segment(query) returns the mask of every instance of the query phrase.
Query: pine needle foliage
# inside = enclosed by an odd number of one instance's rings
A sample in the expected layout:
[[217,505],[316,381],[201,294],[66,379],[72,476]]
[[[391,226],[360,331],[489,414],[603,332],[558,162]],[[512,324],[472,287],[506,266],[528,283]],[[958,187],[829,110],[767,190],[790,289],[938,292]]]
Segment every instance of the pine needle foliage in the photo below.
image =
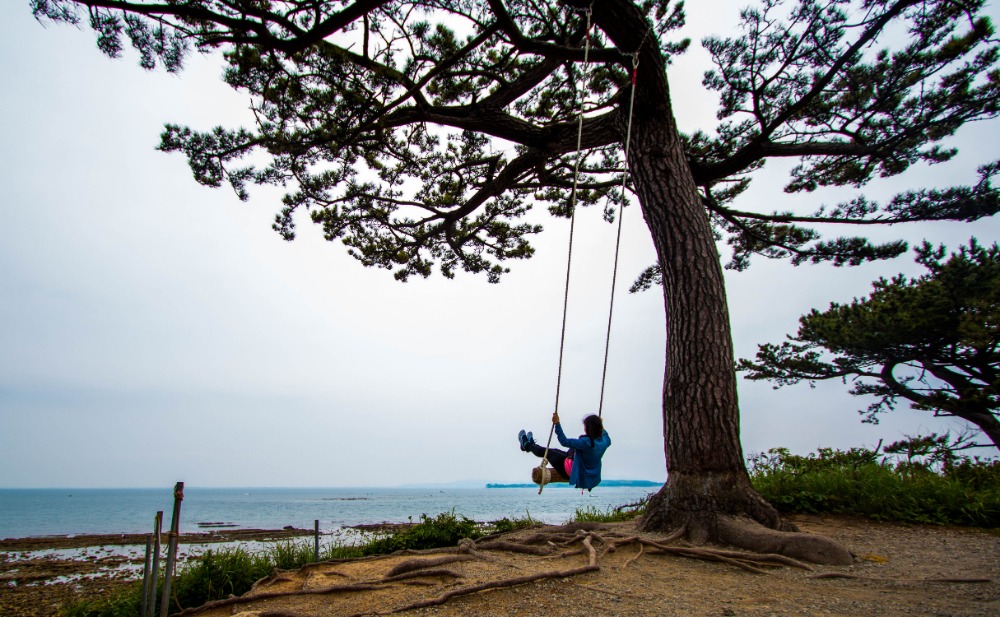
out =
[[[132,46],[142,68],[179,72],[191,52],[222,51],[225,83],[251,97],[256,122],[251,126],[201,130],[166,124],[158,149],[187,157],[195,181],[210,187],[228,186],[244,201],[254,186],[276,186],[286,191],[273,228],[286,239],[295,238],[297,222],[308,218],[364,265],[390,270],[398,279],[464,270],[496,282],[508,271],[503,262],[530,258],[539,226],[525,217],[534,207],[567,217],[574,206],[620,203],[624,107],[635,82],[641,122],[673,112],[655,104],[669,98],[662,74],[689,46],[683,2],[668,0],[543,2],[472,0],[381,0],[351,4],[334,0],[276,0],[268,2],[117,0],[29,0],[34,16],[44,22],[90,25],[102,53],[118,59]],[[1000,112],[1000,49],[983,0],[758,0],[741,11],[738,33],[718,33],[700,41],[714,62],[701,83],[673,85],[707,90],[718,96],[717,124],[680,137],[689,169],[711,223],[733,250],[729,268],[744,270],[753,255],[848,266],[905,252],[902,240],[877,244],[860,235],[823,239],[815,226],[827,223],[889,224],[922,220],[973,221],[1000,211],[1000,197],[992,184],[1000,161],[985,161],[973,183],[939,189],[913,188],[880,203],[863,196],[807,213],[746,211],[732,207],[768,159],[797,159],[784,190],[806,194],[827,186],[863,187],[874,178],[896,176],[917,165],[946,163],[958,153],[950,139],[964,124],[995,118]],[[574,187],[575,117],[583,103],[587,110],[579,190]],[[641,57],[639,82],[631,80],[633,59]],[[586,67],[581,46],[589,36],[591,49]],[[651,154],[635,150],[636,163]],[[648,272],[658,280],[660,264]],[[588,31],[587,12],[596,26]]]
[[814,310],[800,318],[799,332],[781,344],[760,344],[755,360],[741,359],[737,367],[751,380],[770,380],[777,387],[804,382],[838,379],[851,383],[849,394],[876,398],[866,409],[860,411],[866,422],[877,423],[880,414],[893,410],[899,402],[908,403],[912,409],[932,412],[937,416],[961,418],[1000,449],[1000,246],[983,247],[974,239],[947,258],[945,246],[935,247],[926,242],[916,250],[916,262],[928,269],[925,275],[910,279],[901,274],[891,279],[880,278],[873,283],[871,295],[846,304],[832,303],[826,311]]

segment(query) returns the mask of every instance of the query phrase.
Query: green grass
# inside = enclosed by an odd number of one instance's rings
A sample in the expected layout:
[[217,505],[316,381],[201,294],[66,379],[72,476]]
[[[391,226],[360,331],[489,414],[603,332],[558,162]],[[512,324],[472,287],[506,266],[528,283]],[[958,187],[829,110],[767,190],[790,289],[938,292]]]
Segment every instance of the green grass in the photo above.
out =
[[533,519],[528,511],[524,518],[515,518],[511,519],[506,517],[489,523],[488,528],[490,533],[506,533],[542,525]]
[[843,451],[823,448],[807,456],[792,455],[783,447],[750,458],[751,479],[754,487],[762,496],[784,512],[856,514],[882,520],[989,527],[1000,527],[1000,462],[963,458],[935,461],[899,457],[859,448]]
[[[254,582],[269,575],[277,565],[272,554],[252,554],[240,546],[208,551],[193,563],[182,568],[173,585],[177,601],[181,607],[197,606],[209,601],[225,598],[231,594],[241,595],[250,589]],[[279,551],[277,545],[271,552]]]
[[588,506],[584,508],[578,508],[571,519],[574,522],[594,522],[607,523],[628,521],[640,516],[645,512],[645,507],[650,497],[648,494],[647,497],[635,503],[614,507],[610,507],[606,510],[601,510],[593,506]]
[[448,546],[454,546],[463,538],[475,539],[486,534],[477,522],[452,512],[442,513],[433,518],[422,514],[420,523],[388,534],[378,534],[361,548],[364,555],[386,554],[405,549],[412,549],[416,550]]
[[136,617],[140,615],[141,603],[141,582],[113,597],[106,599],[86,601],[81,601],[62,608],[59,613],[60,617]]

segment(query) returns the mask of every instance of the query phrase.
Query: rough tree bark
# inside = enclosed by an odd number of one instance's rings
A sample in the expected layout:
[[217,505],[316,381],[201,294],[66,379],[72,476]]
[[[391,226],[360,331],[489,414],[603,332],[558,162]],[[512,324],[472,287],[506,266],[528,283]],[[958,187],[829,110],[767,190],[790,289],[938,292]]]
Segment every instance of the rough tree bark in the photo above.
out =
[[[739,432],[739,413],[731,329],[721,263],[709,220],[687,161],[672,109],[665,62],[655,45],[647,43],[645,19],[628,0],[612,0],[593,4],[593,19],[621,49],[641,49],[629,164],[642,212],[651,234],[662,272],[667,337],[662,411],[665,456],[668,473],[667,484],[649,503],[641,526],[647,530],[663,530],[685,526],[692,541],[718,540],[753,548],[767,547],[809,560],[830,563],[850,563],[849,553],[831,541],[795,533],[779,540],[768,535],[764,528],[792,532],[795,527],[783,521],[777,511],[752,489],[743,458]],[[753,522],[763,526],[753,530]]]

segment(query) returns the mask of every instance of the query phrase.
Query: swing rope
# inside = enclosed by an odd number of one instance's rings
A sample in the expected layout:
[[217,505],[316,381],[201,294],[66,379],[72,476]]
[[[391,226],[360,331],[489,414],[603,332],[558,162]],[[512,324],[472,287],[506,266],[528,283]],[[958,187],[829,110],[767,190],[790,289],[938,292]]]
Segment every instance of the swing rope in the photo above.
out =
[[598,413],[598,417],[602,417],[608,362],[611,331],[619,257],[624,209],[626,204],[626,185],[629,172],[629,163],[630,143],[635,96],[638,61],[638,53],[633,54],[632,81],[627,128],[624,152],[624,166],[621,189],[621,200],[619,209],[613,272],[611,287],[609,310],[603,368]]
[[[578,129],[576,149],[576,158],[574,166],[574,179],[570,201],[570,222],[569,241],[560,344],[554,414],[558,414],[561,386],[568,304],[573,242],[575,223],[575,214],[578,189],[580,164],[583,157],[582,152],[582,138],[584,114],[585,97],[581,97],[578,116]],[[591,24],[591,9],[587,8],[584,12],[586,16],[586,33],[584,51],[583,82],[586,86],[589,70],[589,60]],[[550,449],[555,426],[553,422],[550,430],[544,454],[539,467],[539,478],[540,482],[538,494],[541,494],[544,486],[544,476],[548,453]]]
[[[621,240],[622,224],[627,192],[627,181],[629,173],[629,157],[639,56],[637,51],[632,56],[632,85],[630,96],[624,154],[622,182],[610,298],[603,364],[598,416],[602,418],[613,313]],[[584,102],[581,98],[578,126],[574,179],[570,203],[570,231],[560,344],[555,403],[555,412],[557,416],[559,406],[564,352],[574,231],[576,202],[579,182],[579,169],[582,158],[582,138]],[[539,467],[539,494],[542,493],[545,483],[545,471],[555,427],[553,422],[550,430],[544,454]],[[589,59],[591,23],[591,10],[586,9],[587,23],[584,56],[584,84],[589,73]]]

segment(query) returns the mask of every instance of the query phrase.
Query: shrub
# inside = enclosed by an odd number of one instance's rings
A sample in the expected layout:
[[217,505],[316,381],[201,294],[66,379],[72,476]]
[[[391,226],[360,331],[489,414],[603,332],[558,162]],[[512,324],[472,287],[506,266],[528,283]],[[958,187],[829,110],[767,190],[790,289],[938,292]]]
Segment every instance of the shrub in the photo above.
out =
[[903,458],[898,451],[885,453],[859,448],[843,451],[823,448],[807,456],[793,455],[783,447],[749,457],[751,479],[755,489],[782,512],[859,514],[873,518],[909,522],[1000,527],[1000,463],[964,457],[916,459],[912,451]]
[[198,606],[207,602],[227,597],[231,594],[240,595],[247,592],[256,581],[269,575],[275,566],[267,554],[251,554],[241,547],[235,547],[208,551],[191,564],[181,569],[173,584],[176,601],[182,608]]
[[386,535],[374,538],[362,547],[363,555],[385,554],[404,549],[425,549],[456,545],[461,538],[480,538],[483,534],[476,522],[463,516],[452,513],[440,513],[436,518],[430,518],[425,514],[421,516],[421,522],[411,527]]

